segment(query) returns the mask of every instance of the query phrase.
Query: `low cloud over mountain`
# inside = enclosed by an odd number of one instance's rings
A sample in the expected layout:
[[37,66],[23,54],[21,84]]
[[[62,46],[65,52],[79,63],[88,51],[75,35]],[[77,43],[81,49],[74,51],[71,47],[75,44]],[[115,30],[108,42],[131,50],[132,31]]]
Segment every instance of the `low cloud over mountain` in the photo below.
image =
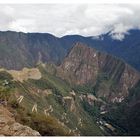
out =
[[124,38],[124,34],[126,34],[129,29],[140,28],[140,5],[118,4],[120,5],[106,4],[64,4],[57,4],[35,5],[21,5],[15,4],[17,5],[0,5],[0,18],[1,16],[0,25],[0,30],[8,30],[28,32],[46,32],[51,33],[57,36],[63,36],[67,34],[78,34],[86,36],[93,36],[108,32],[108,31],[112,31],[111,33],[113,38],[115,39],[119,39],[120,40]]

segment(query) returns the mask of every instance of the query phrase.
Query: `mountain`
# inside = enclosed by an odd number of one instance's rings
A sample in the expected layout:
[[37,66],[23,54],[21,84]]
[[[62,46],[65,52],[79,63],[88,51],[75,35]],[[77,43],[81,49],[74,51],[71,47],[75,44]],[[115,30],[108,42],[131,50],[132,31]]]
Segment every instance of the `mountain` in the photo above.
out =
[[0,65],[1,67],[5,67],[9,69],[21,69],[24,67],[30,67],[34,66],[41,61],[44,62],[59,62],[59,61],[65,52],[65,51],[62,47],[57,40],[57,38],[49,34],[28,34],[12,32],[8,31],[9,32],[0,32]]
[[94,41],[97,43],[96,48],[97,49],[101,51],[104,51],[110,54],[118,57],[122,59],[127,63],[138,70],[140,70],[140,65],[139,67],[140,59],[140,44],[139,40],[140,36],[140,30],[129,30],[122,40],[118,40],[112,39],[112,36],[110,32],[106,34],[100,36],[100,38],[97,42],[95,38]]
[[137,83],[140,78],[140,74],[134,69],[130,66],[121,60],[105,53],[103,53],[99,52],[94,49],[89,47],[86,45],[81,43],[77,43],[71,50],[70,52],[64,60],[62,64],[58,67],[58,74],[61,78],[66,80],[73,85],[87,85],[87,84],[99,90],[96,94],[100,94],[98,95],[110,98],[111,100],[115,100],[116,97],[120,98],[124,96],[128,95],[128,91]]
[[[119,135],[140,135],[139,116],[139,101],[140,103],[139,93],[140,77],[139,68],[133,67],[135,63],[127,63],[126,57],[130,60],[131,56],[127,57],[119,51],[127,45],[134,45],[134,49],[124,49],[129,56],[131,50],[134,54],[138,47],[138,43],[134,44],[134,39],[139,31],[129,34],[122,40],[113,40],[110,33],[103,35],[98,38],[88,37],[84,37],[76,35],[59,38],[50,34],[28,33],[27,34],[8,31],[9,32],[0,32],[0,107],[13,117],[14,123],[18,123],[24,129],[27,125],[31,131],[44,136],[86,136]],[[139,55],[135,54],[135,58],[139,58]],[[138,37],[135,42],[139,42]],[[10,127],[11,129],[11,123],[6,129]],[[138,64],[140,61],[134,61]],[[12,119],[8,117],[9,121]]]
[[140,60],[140,40],[139,42],[140,34],[140,30],[134,29],[132,30],[130,30],[125,34],[123,39],[121,40],[114,39],[112,36],[114,35],[111,32],[111,31],[105,34],[103,34],[99,36],[95,37],[89,36],[91,37],[85,37],[77,35],[73,35],[65,36],[61,38],[62,41],[67,42],[66,45],[67,46],[71,45],[77,42],[81,42],[86,44],[102,52],[105,52],[118,57],[119,58],[123,59],[125,62],[129,64],[133,67],[140,71],[140,64],[139,66]]
[[[74,92],[70,85],[54,75],[55,74],[48,73],[48,69],[52,66],[39,65],[38,67],[33,69],[33,68],[20,71],[2,70],[0,72],[0,107],[6,106],[4,107],[13,114],[16,122],[30,127],[39,132],[43,136],[79,136],[77,135],[86,136],[100,136],[105,134],[102,132],[96,122],[95,118],[92,116],[90,116],[86,110],[84,110],[83,106],[79,97],[80,95]],[[20,77],[20,79],[16,78],[21,75],[25,75]],[[35,76],[41,74],[41,77]],[[35,70],[36,69],[36,73]]]
[[124,36],[126,37],[122,40],[118,40],[112,39],[111,34],[110,32],[102,35],[98,37],[85,37],[77,35],[70,35],[59,38],[47,33],[25,33],[8,31],[6,32],[0,32],[0,67],[4,67],[8,69],[21,69],[25,67],[30,67],[35,66],[41,62],[45,63],[49,63],[60,64],[65,57],[69,52],[75,43],[78,42],[84,43],[102,52],[106,52],[110,54],[118,57],[122,59],[127,63],[138,70],[140,70],[139,62],[140,58],[140,50],[139,46],[140,42],[139,43],[140,31],[138,30],[131,30]]
[[[140,87],[140,73],[129,65],[120,59],[105,53],[98,51],[93,48],[89,47],[85,44],[81,43],[77,43],[71,50],[62,63],[58,66],[57,75],[63,79],[70,83],[74,90],[82,94],[89,93],[92,95],[86,95],[89,99],[88,103],[91,105],[85,105],[86,110],[87,110],[91,113],[95,108],[99,111],[100,109],[100,114],[93,114],[100,120],[96,121],[100,124],[100,128],[104,130],[104,126],[108,126],[113,132],[112,135],[140,135],[139,115],[140,115],[139,109],[140,98],[139,94],[140,90],[139,85]],[[96,103],[100,99],[102,103]],[[92,107],[92,99],[94,102]],[[117,133],[114,132],[117,131]],[[93,97],[94,94],[94,99]]]
[[131,88],[127,97],[126,97],[122,103],[118,104],[112,104],[109,110],[108,109],[108,113],[103,116],[104,120],[108,120],[108,122],[117,126],[118,126],[119,129],[122,128],[122,132],[119,133],[119,135],[123,135],[136,136],[140,135],[140,124],[139,126],[140,117],[139,119],[140,113],[139,109],[140,105],[140,80],[132,89]]

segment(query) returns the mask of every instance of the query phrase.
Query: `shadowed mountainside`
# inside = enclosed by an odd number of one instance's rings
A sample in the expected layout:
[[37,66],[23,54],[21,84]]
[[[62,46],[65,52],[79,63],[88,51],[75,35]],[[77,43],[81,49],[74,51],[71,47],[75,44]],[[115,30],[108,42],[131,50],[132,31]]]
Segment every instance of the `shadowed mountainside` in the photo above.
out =
[[47,33],[29,33],[13,32],[9,31],[5,32],[0,32],[0,67],[4,67],[10,69],[21,69],[25,67],[31,67],[41,62],[46,63],[50,62],[56,64],[60,64],[64,58],[76,42],[81,42],[86,44],[102,52],[102,51],[106,52],[123,59],[129,64],[131,65],[138,70],[140,70],[139,64],[140,62],[140,47],[139,49],[140,44],[139,39],[140,35],[140,31],[138,30],[130,30],[123,40],[115,40],[111,38],[110,32],[106,34],[102,35],[97,38],[98,37],[85,37],[78,35],[70,35],[59,38]]

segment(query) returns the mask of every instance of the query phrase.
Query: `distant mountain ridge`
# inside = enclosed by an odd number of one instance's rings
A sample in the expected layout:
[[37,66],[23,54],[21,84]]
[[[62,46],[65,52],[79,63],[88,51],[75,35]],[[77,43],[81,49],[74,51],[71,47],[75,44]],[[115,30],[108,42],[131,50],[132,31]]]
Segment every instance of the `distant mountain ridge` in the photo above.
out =
[[121,41],[112,39],[109,33],[102,35],[101,35],[99,39],[92,37],[85,37],[78,35],[69,35],[59,38],[47,33],[25,33],[8,31],[6,32],[0,32],[0,67],[4,67],[10,69],[21,69],[24,67],[32,67],[41,62],[45,63],[49,62],[57,64],[60,64],[64,58],[76,42],[81,42],[86,44],[100,51],[106,52],[110,54],[118,57],[122,59],[135,68],[140,71],[140,40],[139,42],[140,34],[140,30],[130,30],[125,36],[125,38]]

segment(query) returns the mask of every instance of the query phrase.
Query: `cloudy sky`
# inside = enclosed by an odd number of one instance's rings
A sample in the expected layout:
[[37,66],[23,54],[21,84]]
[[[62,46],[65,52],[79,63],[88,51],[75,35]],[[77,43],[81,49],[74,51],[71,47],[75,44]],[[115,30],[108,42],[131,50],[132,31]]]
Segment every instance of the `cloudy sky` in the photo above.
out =
[[69,34],[78,34],[86,36],[93,36],[105,33],[111,30],[112,34],[116,34],[116,37],[121,38],[129,29],[140,28],[140,4],[134,4],[136,5],[128,4],[73,4],[50,4],[38,5],[40,4],[22,5],[2,5],[1,3],[0,8],[0,30],[3,31],[7,30],[27,32],[48,32],[60,37]]

